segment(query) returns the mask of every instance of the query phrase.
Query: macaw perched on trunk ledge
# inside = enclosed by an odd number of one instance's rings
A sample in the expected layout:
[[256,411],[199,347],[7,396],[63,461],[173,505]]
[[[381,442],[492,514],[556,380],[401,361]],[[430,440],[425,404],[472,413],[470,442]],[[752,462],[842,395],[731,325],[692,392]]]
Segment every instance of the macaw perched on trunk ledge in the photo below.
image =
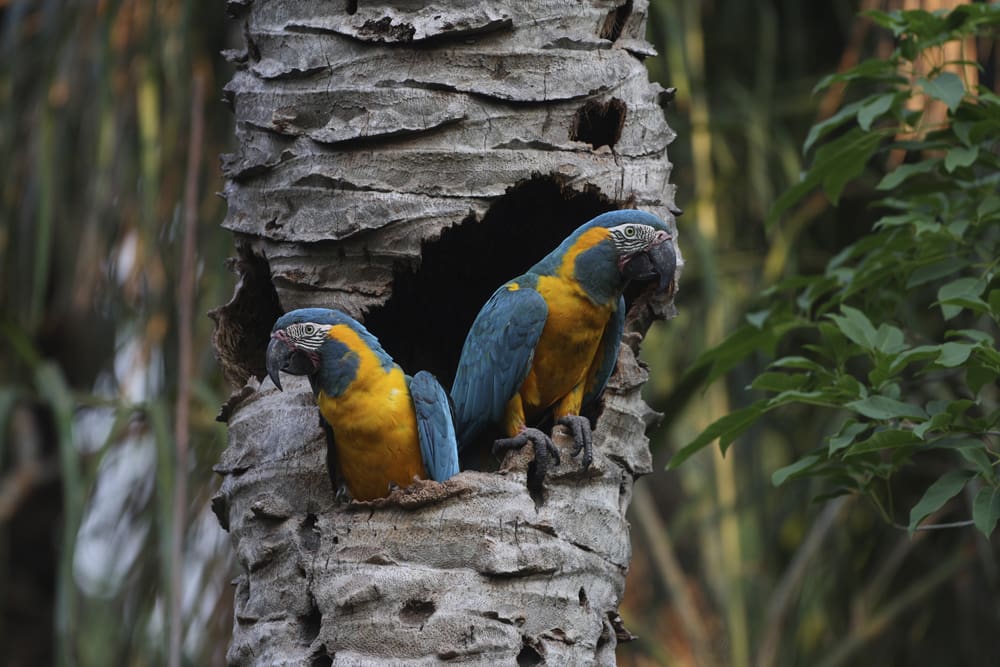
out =
[[280,372],[308,376],[321,414],[333,433],[337,466],[354,500],[370,500],[388,495],[393,485],[409,486],[415,477],[444,481],[458,472],[458,452],[450,404],[446,393],[434,376],[424,370],[408,377],[383,349],[377,339],[354,319],[339,311],[319,308],[293,310],[279,318],[274,325],[266,356],[266,368],[273,383],[280,390]]
[[618,210],[599,215],[575,230],[557,248],[522,275],[503,284],[481,309],[465,340],[451,394],[455,406],[456,428],[460,450],[468,451],[477,438],[492,429],[501,431],[509,437],[495,440],[493,452],[520,448],[530,442],[534,445],[535,469],[529,476],[529,486],[538,490],[550,465],[560,463],[558,451],[548,434],[528,426],[551,414],[555,423],[568,427],[574,437],[573,457],[583,453],[581,464],[585,470],[592,461],[591,425],[579,412],[600,395],[615,367],[625,319],[624,289],[631,280],[644,281],[658,279],[658,290],[665,290],[675,278],[676,258],[669,227],[653,214],[636,210]]

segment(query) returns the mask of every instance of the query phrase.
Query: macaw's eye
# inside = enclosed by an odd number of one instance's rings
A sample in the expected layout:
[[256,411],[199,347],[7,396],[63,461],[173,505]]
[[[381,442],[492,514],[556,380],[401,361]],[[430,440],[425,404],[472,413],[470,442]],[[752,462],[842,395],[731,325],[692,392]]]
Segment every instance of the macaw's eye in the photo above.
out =
[[311,335],[315,333],[316,329],[316,327],[312,324],[306,324],[304,328],[306,335]]
[[635,228],[630,226],[631,227],[626,227],[624,230],[624,235],[628,238],[634,238],[636,234],[636,232]]

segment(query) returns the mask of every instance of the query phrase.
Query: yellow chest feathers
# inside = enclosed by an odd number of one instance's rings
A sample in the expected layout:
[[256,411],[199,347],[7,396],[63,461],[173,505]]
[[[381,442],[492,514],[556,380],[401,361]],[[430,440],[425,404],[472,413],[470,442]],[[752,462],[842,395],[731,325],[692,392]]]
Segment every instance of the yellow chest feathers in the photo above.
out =
[[367,500],[387,495],[390,482],[404,487],[410,484],[414,476],[426,477],[420,454],[416,417],[404,374],[397,365],[384,369],[380,361],[354,333],[335,332],[338,338],[359,355],[360,361],[355,378],[339,397],[331,397],[321,391],[318,400],[320,411],[333,430],[340,470],[354,499]]
[[548,316],[536,348],[531,370],[521,390],[526,409],[532,412],[546,408],[566,395],[586,379],[589,371],[599,352],[602,337],[614,307],[594,304],[576,283],[559,277],[542,276],[539,280],[536,288],[545,299],[548,306]]

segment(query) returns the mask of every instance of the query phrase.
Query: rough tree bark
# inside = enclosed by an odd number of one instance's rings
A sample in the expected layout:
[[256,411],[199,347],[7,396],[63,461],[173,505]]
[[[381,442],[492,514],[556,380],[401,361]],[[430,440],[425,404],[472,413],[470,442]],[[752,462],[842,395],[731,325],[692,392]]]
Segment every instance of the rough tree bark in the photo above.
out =
[[669,315],[671,301],[630,294],[629,330],[596,427],[594,466],[584,475],[569,457],[548,481],[544,498],[533,500],[525,486],[525,456],[510,456],[499,472],[464,472],[443,485],[423,482],[375,503],[336,503],[325,467],[325,443],[307,383],[290,380],[283,394],[261,377],[269,328],[280,311],[308,305],[338,307],[364,321],[406,370],[429,369],[450,385],[463,338],[476,313],[494,288],[547,253],[572,229],[599,212],[632,205],[674,221],[666,146],[673,137],[662,115],[663,88],[649,82],[641,59],[653,52],[644,39],[647,1],[568,0],[339,3],[319,0],[229,0],[229,8],[244,26],[245,49],[228,54],[238,68],[226,91],[236,113],[238,150],[223,159],[229,210],[224,226],[234,233],[240,279],[233,300],[215,311],[217,349],[226,377],[241,389],[222,410],[229,424],[229,445],[217,467],[224,480],[213,505],[244,570],[236,582],[236,612],[228,660],[233,665],[350,665],[427,664],[448,660],[471,664],[613,664],[616,643],[629,635],[616,617],[631,553],[626,512],[635,478],[651,469],[645,429],[653,415],[637,394],[646,375],[633,356],[651,317]]

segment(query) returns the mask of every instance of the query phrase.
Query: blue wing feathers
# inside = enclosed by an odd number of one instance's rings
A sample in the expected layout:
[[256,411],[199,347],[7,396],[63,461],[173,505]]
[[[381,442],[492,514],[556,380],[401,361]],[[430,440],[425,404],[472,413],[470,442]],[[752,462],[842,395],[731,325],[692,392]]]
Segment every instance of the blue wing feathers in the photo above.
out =
[[549,311],[543,297],[536,290],[525,288],[510,290],[505,284],[495,292],[476,318],[465,341],[451,394],[455,404],[457,433],[460,449],[468,446],[485,428],[502,420],[505,407],[519,389],[530,369],[535,347],[539,339]]
[[582,406],[587,406],[599,397],[606,385],[616,366],[620,344],[623,336],[623,332],[626,308],[624,297],[619,297],[617,308],[609,320],[602,336],[598,353],[600,361],[593,385],[587,388],[582,402]]
[[410,380],[409,387],[416,417],[421,453],[426,471],[432,480],[443,482],[459,472],[458,450],[451,406],[448,395],[434,376],[426,371],[419,371]]

